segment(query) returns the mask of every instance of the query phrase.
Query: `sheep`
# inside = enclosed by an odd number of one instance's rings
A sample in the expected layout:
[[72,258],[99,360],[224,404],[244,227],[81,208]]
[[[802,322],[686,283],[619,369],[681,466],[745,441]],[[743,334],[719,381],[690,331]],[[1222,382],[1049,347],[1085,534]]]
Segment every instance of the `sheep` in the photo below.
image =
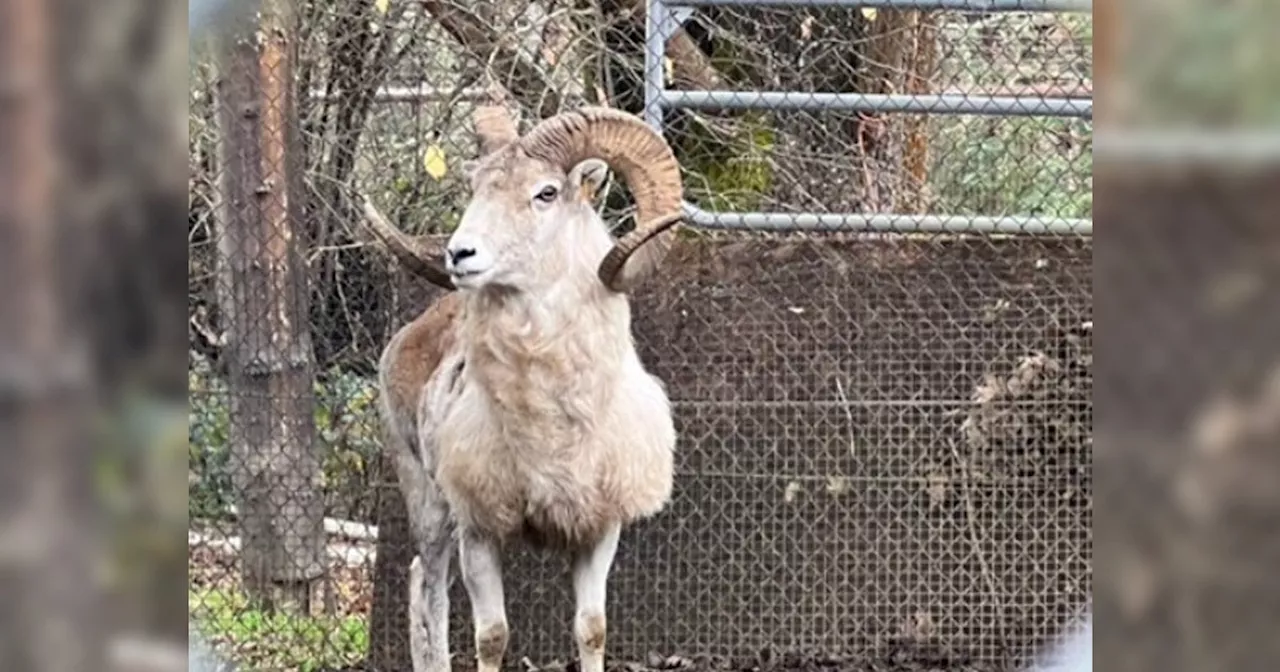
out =
[[[586,107],[544,120],[522,137],[502,108],[485,106],[473,117],[482,155],[466,165],[473,195],[446,247],[444,268],[365,203],[365,219],[376,236],[408,270],[450,290],[392,336],[379,361],[380,410],[388,432],[387,446],[405,497],[418,553],[410,569],[411,648],[415,672],[444,672],[449,669],[447,577],[455,539],[463,582],[471,602],[477,672],[497,672],[506,653],[508,634],[500,555],[509,542],[530,543],[570,555],[576,605],[573,628],[582,672],[604,672],[606,584],[623,526],[661,512],[672,495],[676,432],[664,383],[644,369],[632,337],[628,291],[659,267],[670,248],[683,201],[679,165],[663,137],[632,115],[608,108]],[[612,168],[631,190],[637,204],[637,228],[615,242],[590,202]]]

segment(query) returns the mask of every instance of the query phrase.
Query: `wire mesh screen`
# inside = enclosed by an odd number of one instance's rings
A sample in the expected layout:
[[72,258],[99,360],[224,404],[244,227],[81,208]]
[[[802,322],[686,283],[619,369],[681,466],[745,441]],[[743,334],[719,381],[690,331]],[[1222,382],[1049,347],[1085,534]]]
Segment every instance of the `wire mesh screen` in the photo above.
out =
[[[662,514],[625,532],[609,585],[609,657],[635,668],[881,664],[896,668],[1008,669],[1057,632],[1089,596],[1091,552],[1091,244],[1088,236],[715,232],[688,226],[661,272],[632,299],[641,359],[668,386],[679,434],[675,496]],[[409,669],[406,574],[414,552],[394,474],[382,457],[375,370],[392,334],[440,294],[401,270],[363,229],[351,194],[364,194],[402,230],[436,239],[455,228],[469,193],[460,161],[477,155],[469,115],[476,101],[499,98],[530,122],[588,102],[644,113],[645,2],[436,2],[311,0],[243,42],[214,45],[192,62],[190,260],[191,610],[212,644],[249,669]],[[875,111],[670,109],[661,124],[682,165],[687,200],[707,212],[882,213],[1087,218],[1091,210],[1091,121],[1070,117],[884,113]],[[667,41],[663,80],[669,89],[1037,97],[1044,100],[1089,95],[1091,25],[1088,15],[719,5],[691,11]],[[573,658],[571,589],[565,559],[513,547],[505,570],[511,666],[546,666]],[[468,598],[455,580],[451,640],[456,666],[472,665]],[[599,201],[605,221],[625,231],[634,208],[622,184],[612,184]]]

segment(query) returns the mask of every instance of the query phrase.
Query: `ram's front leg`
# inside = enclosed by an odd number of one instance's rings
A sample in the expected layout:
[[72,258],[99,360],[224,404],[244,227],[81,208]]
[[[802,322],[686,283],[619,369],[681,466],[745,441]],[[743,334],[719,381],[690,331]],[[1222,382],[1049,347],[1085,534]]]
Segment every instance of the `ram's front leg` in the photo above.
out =
[[410,518],[419,552],[411,564],[409,576],[409,590],[410,650],[414,672],[449,672],[451,667],[448,640],[449,603],[448,590],[449,567],[453,548],[452,527],[447,506],[434,484],[427,482],[427,494],[411,512]]
[[506,617],[501,569],[500,548],[496,541],[474,531],[464,530],[460,540],[460,561],[464,584],[469,596],[472,608],[477,659],[477,672],[499,672],[508,642],[508,626]]
[[620,526],[613,526],[595,545],[579,552],[573,562],[573,578],[576,602],[574,633],[579,652],[581,672],[603,672],[606,631],[606,591],[608,576],[615,556],[620,534]]

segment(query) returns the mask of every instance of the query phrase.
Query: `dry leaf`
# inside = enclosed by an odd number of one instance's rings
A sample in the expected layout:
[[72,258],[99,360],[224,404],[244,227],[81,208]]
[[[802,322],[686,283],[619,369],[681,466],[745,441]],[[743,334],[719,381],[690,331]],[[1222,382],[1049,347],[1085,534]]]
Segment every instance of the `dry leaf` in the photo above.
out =
[[852,485],[849,479],[843,476],[828,477],[827,488],[828,493],[834,496],[840,496],[846,494],[852,490]]
[[433,179],[440,180],[447,172],[447,167],[445,154],[442,148],[437,145],[430,145],[425,152],[423,162],[425,170]]

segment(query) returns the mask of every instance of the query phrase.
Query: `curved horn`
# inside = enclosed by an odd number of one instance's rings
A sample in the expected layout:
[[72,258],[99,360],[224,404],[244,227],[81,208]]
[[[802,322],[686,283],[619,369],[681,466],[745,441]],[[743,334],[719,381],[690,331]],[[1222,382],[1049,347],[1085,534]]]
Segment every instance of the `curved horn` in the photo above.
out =
[[409,271],[444,289],[451,290],[456,289],[450,276],[418,243],[389,223],[366,196],[363,196],[363,212],[365,221],[374,234],[391,252],[396,259]]
[[[415,241],[389,223],[365,195],[362,205],[365,222],[379,240],[407,270],[433,284],[448,290],[456,289],[450,276],[438,262]],[[518,139],[518,131],[514,121],[505,108],[497,105],[484,105],[476,108],[473,119],[482,154],[489,154]]]
[[479,139],[480,151],[481,155],[487,155],[518,139],[518,131],[515,122],[506,109],[497,105],[483,105],[476,108],[473,114],[473,120],[475,131]]
[[611,108],[586,107],[549,118],[540,123],[519,141],[527,153],[559,165],[567,170],[582,160],[596,158],[603,160],[622,176],[637,204],[636,228],[618,240],[601,262],[598,272],[601,281],[612,291],[624,291],[662,262],[671,246],[675,233],[669,229],[681,220],[683,197],[680,170],[673,152],[662,136],[635,116]]

